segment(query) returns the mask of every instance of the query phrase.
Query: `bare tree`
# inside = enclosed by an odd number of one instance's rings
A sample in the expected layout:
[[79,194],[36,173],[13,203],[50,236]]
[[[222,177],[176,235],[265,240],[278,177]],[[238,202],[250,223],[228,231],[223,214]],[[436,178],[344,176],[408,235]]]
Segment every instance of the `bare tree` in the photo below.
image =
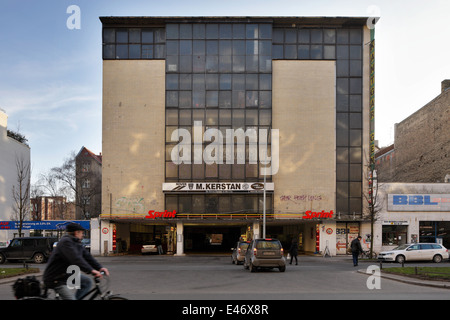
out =
[[30,162],[25,160],[23,156],[16,156],[15,160],[16,164],[17,177],[16,184],[12,188],[12,195],[14,202],[13,207],[13,211],[11,219],[19,222],[18,231],[20,236],[22,235],[23,221],[30,219],[30,187],[31,167]]
[[81,209],[81,213],[85,219],[91,218],[89,210],[93,208],[89,201],[101,193],[101,179],[93,175],[89,172],[84,171],[81,166],[77,166],[75,152],[72,152],[70,156],[64,162],[62,166],[52,168],[51,171],[55,179],[60,182],[72,199],[77,207]]
[[379,219],[379,213],[382,208],[382,204],[378,192],[379,188],[376,171],[373,165],[368,164],[365,173],[365,178],[368,183],[369,188],[368,193],[362,192],[363,196],[367,204],[367,216],[370,221],[370,234],[371,240],[370,253],[370,257],[374,256],[373,255],[374,231],[374,223]]
[[48,173],[40,174],[38,183],[35,187],[41,190],[41,194],[37,196],[36,200],[41,201],[44,194],[51,198],[47,200],[51,206],[51,210],[53,214],[53,218],[59,219],[63,220],[66,219],[69,204],[66,200],[73,198],[73,196],[70,188],[69,188],[61,181],[58,178],[52,169]]

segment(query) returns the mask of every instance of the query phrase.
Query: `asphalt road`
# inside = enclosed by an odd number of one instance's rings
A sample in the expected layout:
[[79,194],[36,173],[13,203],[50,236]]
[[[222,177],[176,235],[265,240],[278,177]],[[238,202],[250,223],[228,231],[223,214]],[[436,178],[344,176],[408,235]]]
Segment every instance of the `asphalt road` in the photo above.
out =
[[[368,289],[367,284],[368,276],[357,272],[357,268],[366,269],[371,263],[361,262],[358,267],[354,267],[350,257],[337,257],[327,258],[312,256],[299,256],[299,265],[288,265],[286,272],[281,273],[276,269],[252,273],[240,266],[231,264],[230,256],[186,256],[182,257],[166,256],[131,256],[101,257],[96,258],[111,271],[110,286],[113,292],[134,300],[238,300],[242,301],[269,300],[373,300],[446,300],[450,298],[450,290],[409,284],[382,278],[380,282],[380,289]],[[10,283],[0,284],[0,300],[14,300]],[[22,264],[5,263],[2,267],[16,267]],[[44,269],[46,264],[34,266]],[[444,261],[441,266],[448,265]],[[430,263],[425,265],[436,266]]]

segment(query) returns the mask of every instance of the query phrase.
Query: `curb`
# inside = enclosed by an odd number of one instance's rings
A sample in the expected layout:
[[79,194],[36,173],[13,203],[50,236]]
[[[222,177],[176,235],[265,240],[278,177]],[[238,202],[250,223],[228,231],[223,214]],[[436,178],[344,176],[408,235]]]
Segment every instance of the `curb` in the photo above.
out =
[[[425,280],[417,279],[411,277],[395,275],[388,273],[386,273],[381,270],[381,278],[383,278],[401,282],[404,283],[422,286],[434,287],[437,288],[446,289],[450,289],[450,282],[442,281]],[[360,269],[356,272],[366,275],[373,275],[373,273],[369,273],[365,270],[364,269]]]
[[34,273],[29,273],[11,277],[0,279],[0,285],[14,283],[17,279],[27,277],[25,276],[29,276],[42,277],[43,273],[41,270],[40,272]]

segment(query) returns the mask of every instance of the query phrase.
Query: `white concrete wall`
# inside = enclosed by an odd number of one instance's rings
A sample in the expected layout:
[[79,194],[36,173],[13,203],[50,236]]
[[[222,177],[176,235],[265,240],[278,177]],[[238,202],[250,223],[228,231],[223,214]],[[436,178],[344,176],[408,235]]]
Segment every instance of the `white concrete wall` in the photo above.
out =
[[[91,254],[95,256],[103,256],[107,251],[107,255],[108,254],[112,253],[112,244],[114,224],[113,224],[108,221],[104,220],[100,220],[97,218],[93,218],[95,219],[91,219]],[[105,241],[107,241],[107,246],[105,251]]]
[[[7,136],[7,115],[0,109],[0,221],[10,221],[12,217],[14,202],[12,193],[12,189],[15,184],[17,184],[17,179],[16,158],[22,158],[30,164],[30,148],[26,145],[15,140]],[[0,230],[0,246],[13,238],[14,231]]]

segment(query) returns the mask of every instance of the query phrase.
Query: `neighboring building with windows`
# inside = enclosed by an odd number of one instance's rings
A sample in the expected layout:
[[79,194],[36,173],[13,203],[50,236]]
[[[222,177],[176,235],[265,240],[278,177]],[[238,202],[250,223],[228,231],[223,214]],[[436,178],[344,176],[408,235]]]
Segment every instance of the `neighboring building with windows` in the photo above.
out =
[[56,220],[75,220],[75,203],[67,201],[66,197],[60,196],[38,196],[31,199],[31,216],[29,220],[35,221]]
[[401,244],[418,242],[431,243],[442,243],[446,248],[450,248],[450,183],[381,183],[379,190],[379,204],[381,205],[377,220],[374,226],[374,250],[378,252],[391,249]]
[[373,37],[366,25],[367,18],[291,17],[100,17],[103,27],[103,142],[101,239],[92,243],[108,244],[107,251],[120,250],[118,243],[126,243],[127,249],[138,250],[143,243],[153,241],[161,243],[165,252],[183,253],[196,251],[229,250],[238,239],[264,236],[264,210],[266,214],[266,235],[279,238],[287,247],[292,238],[298,238],[302,251],[344,253],[349,242],[367,226],[365,214],[367,207],[363,195],[368,189],[366,170],[370,156],[370,77],[371,47]]
[[77,191],[76,202],[76,219],[80,220],[98,217],[101,211],[101,195],[102,173],[102,154],[97,155],[85,147],[83,146],[75,157],[76,171],[76,185]]
[[[16,189],[19,188],[17,181],[18,177],[17,160],[21,161],[25,167],[30,164],[30,147],[26,144],[8,134],[7,125],[8,115],[0,108],[0,221],[8,221],[14,219],[14,210],[15,204],[13,198],[13,185]],[[0,246],[5,244],[12,236],[12,234],[0,226]],[[25,177],[24,184],[31,178],[29,176],[27,180]],[[30,198],[28,194],[28,208]]]

